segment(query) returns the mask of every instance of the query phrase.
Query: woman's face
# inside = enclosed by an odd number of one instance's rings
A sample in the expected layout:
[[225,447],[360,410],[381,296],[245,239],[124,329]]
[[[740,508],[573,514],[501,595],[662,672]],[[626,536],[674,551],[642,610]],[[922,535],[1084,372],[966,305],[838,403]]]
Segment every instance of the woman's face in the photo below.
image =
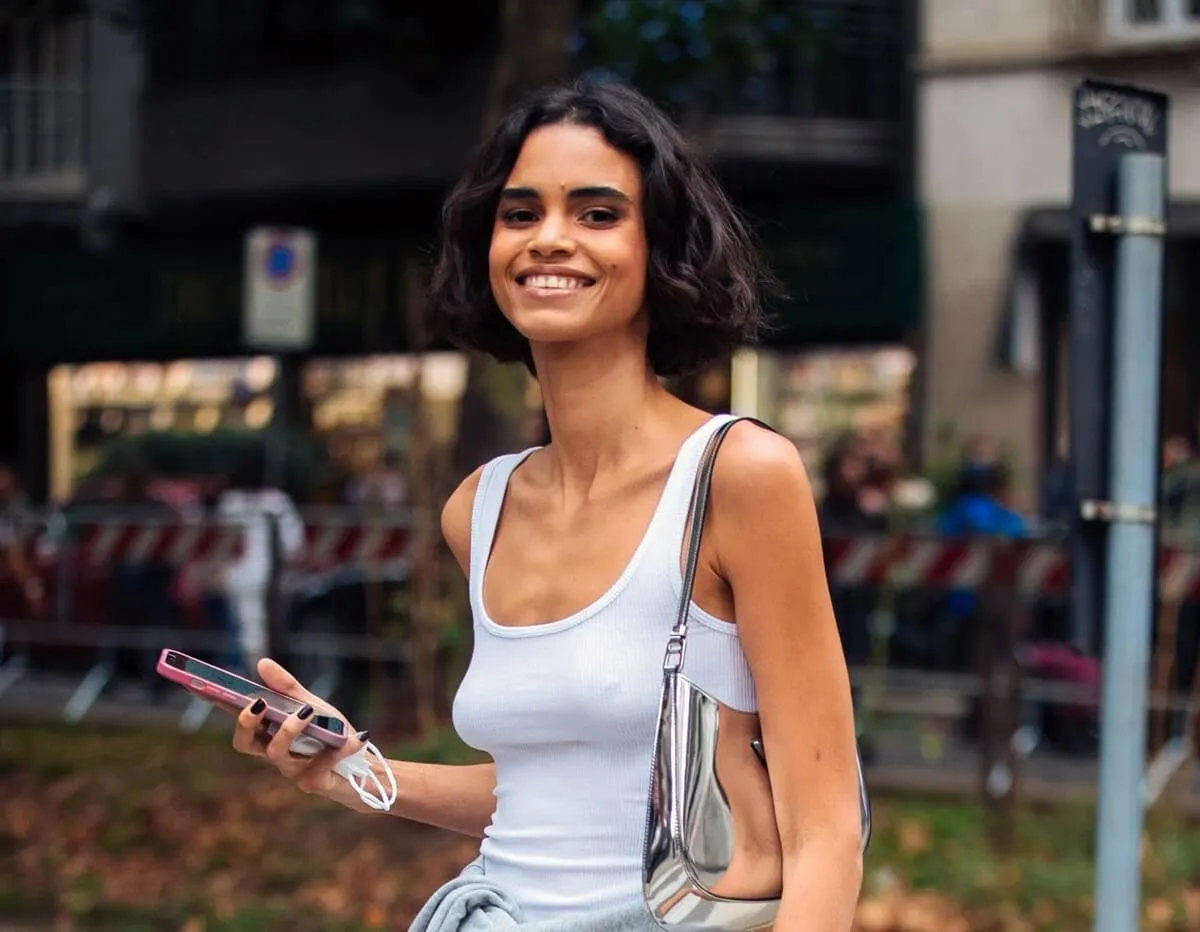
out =
[[626,154],[610,146],[596,129],[563,123],[540,128],[528,136],[503,190],[495,220],[489,255],[490,284],[496,303],[513,326],[533,344],[579,341],[624,328],[645,327],[643,310],[648,250],[643,223],[641,177],[637,164]]

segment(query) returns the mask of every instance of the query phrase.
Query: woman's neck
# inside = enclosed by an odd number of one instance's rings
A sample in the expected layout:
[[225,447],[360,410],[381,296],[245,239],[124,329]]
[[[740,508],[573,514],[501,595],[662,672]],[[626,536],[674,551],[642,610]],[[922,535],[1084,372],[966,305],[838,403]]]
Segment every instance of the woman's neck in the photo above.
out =
[[585,498],[600,473],[623,464],[632,449],[643,444],[672,407],[683,404],[659,384],[645,358],[644,343],[629,347],[607,347],[564,345],[535,348],[534,355],[551,438],[548,451],[554,482],[568,498]]

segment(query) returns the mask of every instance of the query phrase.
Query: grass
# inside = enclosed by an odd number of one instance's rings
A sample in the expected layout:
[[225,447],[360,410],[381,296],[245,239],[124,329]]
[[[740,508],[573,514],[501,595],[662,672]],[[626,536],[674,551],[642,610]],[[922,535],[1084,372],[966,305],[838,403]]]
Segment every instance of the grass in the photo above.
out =
[[[474,854],[473,843],[397,820],[354,815],[290,789],[259,763],[234,755],[222,735],[185,736],[173,731],[112,731],[41,725],[15,725],[0,731],[0,918],[55,922],[55,929],[95,932],[361,932],[404,928],[423,899]],[[876,799],[874,841],[867,859],[860,923],[863,930],[978,930],[1014,927],[1068,932],[1090,928],[1094,814],[1088,807],[1024,808],[1017,815],[1015,854],[998,858],[986,842],[983,814],[973,805],[917,798]],[[1146,929],[1200,928],[1200,827],[1180,820],[1154,818],[1142,853]],[[475,757],[450,735],[442,732],[424,742],[387,748],[408,759],[465,762]]]
[[[1089,929],[1094,875],[1094,809],[1086,806],[1027,807],[1018,811],[1014,852],[1009,858],[998,857],[988,843],[983,813],[975,806],[917,799],[889,799],[876,806],[877,832],[866,865],[866,895],[885,894],[893,887],[911,891],[932,891],[967,912],[981,917],[1015,913],[1034,920],[1034,928],[1053,930]],[[1200,827],[1182,820],[1170,823],[1155,819],[1143,846],[1143,900],[1153,916],[1163,917],[1165,908],[1182,919],[1190,908],[1194,916],[1192,928],[1200,927]],[[1170,921],[1157,926],[1172,929]]]

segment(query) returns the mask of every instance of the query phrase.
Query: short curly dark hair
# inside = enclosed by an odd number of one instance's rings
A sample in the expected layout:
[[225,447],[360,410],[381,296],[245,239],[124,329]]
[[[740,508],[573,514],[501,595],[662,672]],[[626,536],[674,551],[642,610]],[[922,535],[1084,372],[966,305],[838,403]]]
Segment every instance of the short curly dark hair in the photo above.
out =
[[501,362],[523,361],[533,371],[528,341],[504,318],[491,291],[488,266],[489,245],[501,192],[526,138],[537,128],[561,123],[597,128],[609,144],[632,157],[641,169],[648,258],[646,297],[650,318],[648,361],[659,376],[681,375],[727,355],[740,345],[754,342],[765,325],[763,295],[779,290],[746,225],[713,176],[670,120],[642,94],[623,84],[582,79],[543,90],[512,110],[483,144],[443,205],[439,258],[431,282],[429,308],[435,327],[460,348],[483,351]]

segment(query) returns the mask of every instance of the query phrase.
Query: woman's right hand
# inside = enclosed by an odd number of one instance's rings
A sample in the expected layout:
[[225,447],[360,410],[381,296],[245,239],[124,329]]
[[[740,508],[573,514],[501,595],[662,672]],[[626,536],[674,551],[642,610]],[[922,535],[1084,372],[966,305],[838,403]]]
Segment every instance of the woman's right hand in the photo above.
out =
[[301,702],[307,706],[286,718],[273,736],[266,732],[265,704],[251,704],[238,712],[233,739],[234,749],[245,755],[265,758],[284,776],[304,792],[325,797],[352,808],[357,808],[358,798],[347,781],[332,770],[336,763],[360,750],[369,738],[367,732],[350,733],[343,748],[326,750],[314,756],[301,756],[291,753],[290,748],[294,740],[302,733],[314,711],[341,719],[349,731],[349,723],[341,712],[305,688],[286,670],[272,659],[261,659],[257,666],[258,675],[267,687]]

